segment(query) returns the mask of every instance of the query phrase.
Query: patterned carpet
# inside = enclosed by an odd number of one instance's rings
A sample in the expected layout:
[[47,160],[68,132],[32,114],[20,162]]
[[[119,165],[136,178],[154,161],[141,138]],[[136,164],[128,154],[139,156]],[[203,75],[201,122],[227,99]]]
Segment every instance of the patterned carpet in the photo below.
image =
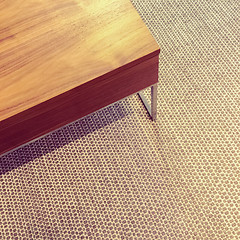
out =
[[0,157],[0,239],[144,239],[194,239],[227,240],[240,239],[240,0],[195,0],[131,0],[161,47],[158,92],[158,118],[156,123],[152,122],[137,95],[132,96],[56,131],[28,145]]

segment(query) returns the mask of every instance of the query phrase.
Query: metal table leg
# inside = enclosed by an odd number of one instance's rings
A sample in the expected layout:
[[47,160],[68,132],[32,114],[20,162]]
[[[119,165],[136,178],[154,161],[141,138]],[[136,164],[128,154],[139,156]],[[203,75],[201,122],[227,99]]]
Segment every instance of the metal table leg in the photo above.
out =
[[144,105],[147,110],[153,121],[156,121],[157,113],[157,84],[155,84],[151,86],[151,104],[150,106],[144,95],[142,94],[144,93],[139,92],[138,94]]

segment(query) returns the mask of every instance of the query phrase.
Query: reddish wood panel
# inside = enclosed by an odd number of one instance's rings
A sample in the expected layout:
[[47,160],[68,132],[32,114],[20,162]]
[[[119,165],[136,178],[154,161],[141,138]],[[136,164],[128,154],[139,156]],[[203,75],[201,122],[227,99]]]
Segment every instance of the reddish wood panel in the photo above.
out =
[[13,116],[5,120],[0,122],[0,154],[5,152],[62,126],[97,110],[112,103],[139,91],[157,82],[158,80],[158,55],[155,56],[130,68],[112,75],[109,77],[103,76],[88,82],[67,92],[38,105]]

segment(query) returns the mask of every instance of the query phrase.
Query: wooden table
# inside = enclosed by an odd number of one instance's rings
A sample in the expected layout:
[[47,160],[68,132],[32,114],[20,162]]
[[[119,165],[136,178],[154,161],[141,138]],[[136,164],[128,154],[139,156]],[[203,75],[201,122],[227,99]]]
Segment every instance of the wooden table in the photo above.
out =
[[159,48],[143,22],[129,0],[60,0],[56,1],[50,0],[10,0],[0,2],[0,154],[4,153],[25,143],[93,112],[110,104],[157,83],[158,79],[158,62]]

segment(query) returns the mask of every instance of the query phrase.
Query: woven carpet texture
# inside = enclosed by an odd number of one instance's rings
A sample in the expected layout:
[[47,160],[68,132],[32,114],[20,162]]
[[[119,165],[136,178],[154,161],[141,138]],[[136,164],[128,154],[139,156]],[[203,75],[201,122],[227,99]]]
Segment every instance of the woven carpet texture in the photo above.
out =
[[[161,49],[159,60],[158,106],[157,121],[152,122],[138,96],[134,95],[92,114],[22,147],[0,157],[0,239],[110,239],[174,239],[235,240],[240,239],[240,0],[132,0],[133,4],[159,44]],[[144,92],[149,99],[149,90]]]

